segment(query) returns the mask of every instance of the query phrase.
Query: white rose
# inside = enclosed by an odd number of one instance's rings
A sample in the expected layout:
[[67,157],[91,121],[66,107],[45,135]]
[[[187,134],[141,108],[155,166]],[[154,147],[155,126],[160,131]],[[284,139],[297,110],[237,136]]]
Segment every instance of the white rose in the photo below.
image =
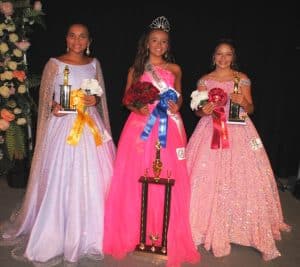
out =
[[18,41],[19,39],[18,35],[14,33],[10,33],[12,34],[9,34],[9,40],[14,43]]
[[2,42],[0,45],[0,52],[4,54],[5,53],[8,51],[8,45],[6,43]]
[[10,71],[6,71],[4,72],[0,75],[1,77],[1,79],[2,81],[7,80],[11,80],[13,77],[13,73]]
[[81,89],[86,90],[90,90],[90,94],[100,96],[103,94],[103,90],[100,85],[98,81],[99,80],[93,79],[83,79],[81,86]]
[[16,57],[22,57],[22,55],[23,55],[21,50],[19,49],[15,49],[14,48],[13,53]]
[[14,108],[13,113],[17,115],[17,114],[21,114],[22,112],[23,111],[19,108]]
[[17,66],[17,63],[14,61],[9,61],[7,64],[10,69],[12,70],[16,70]]
[[4,23],[0,23],[0,30],[2,30],[6,29],[6,24]]
[[10,89],[6,86],[1,86],[0,89],[0,95],[4,98],[8,98],[10,95]]
[[191,101],[190,106],[192,110],[198,110],[208,99],[208,91],[205,90],[205,91],[194,90],[191,95]]
[[15,32],[16,30],[16,26],[13,24],[8,24],[6,27],[7,31],[10,32]]
[[17,90],[19,92],[17,93],[24,94],[26,92],[26,88],[25,85],[20,85]]
[[27,123],[26,119],[24,118],[18,118],[16,122],[17,125],[23,125]]

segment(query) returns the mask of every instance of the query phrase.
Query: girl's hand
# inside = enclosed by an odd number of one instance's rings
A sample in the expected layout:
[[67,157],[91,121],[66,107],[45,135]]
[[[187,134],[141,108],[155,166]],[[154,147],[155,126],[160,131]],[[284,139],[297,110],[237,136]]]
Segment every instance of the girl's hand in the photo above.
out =
[[97,97],[94,95],[85,95],[83,98],[83,102],[85,106],[93,106],[97,104]]
[[136,109],[135,111],[136,113],[141,115],[148,116],[150,113],[148,106],[149,105],[146,105],[140,108],[141,109]]
[[59,113],[60,110],[62,110],[61,105],[57,103],[54,103],[53,106],[52,112],[54,116],[58,117],[62,117],[63,116],[67,114]]
[[202,113],[205,115],[210,115],[212,114],[215,107],[213,103],[211,102],[207,102],[202,108]]
[[168,107],[169,111],[173,114],[177,113],[179,111],[179,107],[176,103],[171,100],[168,102]]
[[232,101],[233,102],[240,105],[241,107],[243,103],[245,103],[246,100],[244,96],[242,95],[244,94],[238,93],[232,93],[231,92],[230,97]]

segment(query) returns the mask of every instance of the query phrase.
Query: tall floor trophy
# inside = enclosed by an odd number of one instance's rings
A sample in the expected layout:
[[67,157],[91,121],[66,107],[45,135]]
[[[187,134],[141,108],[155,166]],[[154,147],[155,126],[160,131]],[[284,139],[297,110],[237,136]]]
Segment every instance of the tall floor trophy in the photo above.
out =
[[[141,215],[140,222],[140,241],[136,248],[136,252],[149,254],[150,253],[161,259],[166,260],[167,258],[167,237],[169,222],[170,213],[171,197],[171,191],[172,187],[175,183],[175,180],[170,178],[172,173],[169,170],[167,173],[168,178],[161,178],[160,175],[162,170],[163,164],[160,158],[160,153],[161,145],[158,140],[155,147],[156,149],[156,156],[154,161],[152,165],[153,173],[152,177],[148,175],[148,169],[146,170],[144,175],[140,177],[139,181],[142,185]],[[148,195],[148,190],[149,184],[157,184],[165,187],[164,202],[164,206],[162,226],[162,233],[151,233],[147,233],[147,213]],[[146,238],[147,234],[148,234],[151,244],[146,244]]]
[[76,113],[76,107],[72,106],[71,108],[70,104],[71,90],[71,86],[69,83],[69,73],[70,73],[68,65],[66,65],[64,69],[64,74],[63,83],[64,84],[60,85],[60,104],[62,108],[63,109],[58,112],[61,113],[65,113],[63,114],[70,113]]
[[[240,105],[236,103],[233,103],[230,99],[229,117],[227,123],[232,124],[245,124],[245,118],[242,117],[240,113]],[[237,94],[239,93],[238,90],[240,78],[237,76],[235,76],[234,81],[234,88],[233,93]]]

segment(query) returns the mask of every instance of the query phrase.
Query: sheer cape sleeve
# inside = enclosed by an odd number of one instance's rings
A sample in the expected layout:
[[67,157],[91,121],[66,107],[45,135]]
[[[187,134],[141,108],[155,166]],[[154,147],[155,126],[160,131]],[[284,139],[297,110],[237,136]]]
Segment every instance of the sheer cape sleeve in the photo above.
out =
[[22,239],[21,237],[29,233],[35,220],[36,214],[37,214],[43,197],[46,186],[42,172],[42,168],[43,164],[41,155],[45,145],[44,138],[45,132],[48,126],[48,119],[51,113],[52,100],[54,91],[54,84],[53,82],[58,71],[58,67],[54,60],[50,59],[46,64],[43,71],[41,81],[39,94],[38,113],[36,138],[35,147],[31,165],[29,178],[25,197],[24,198],[20,209],[12,213],[11,218],[7,221],[0,224],[0,245],[11,245],[17,243]]
[[106,129],[109,133],[111,136],[111,131],[109,115],[107,104],[107,101],[106,92],[104,80],[102,70],[100,63],[96,58],[96,77],[99,82],[99,83],[103,90],[103,94],[102,94],[99,102],[97,105],[97,109],[100,114],[106,128]]

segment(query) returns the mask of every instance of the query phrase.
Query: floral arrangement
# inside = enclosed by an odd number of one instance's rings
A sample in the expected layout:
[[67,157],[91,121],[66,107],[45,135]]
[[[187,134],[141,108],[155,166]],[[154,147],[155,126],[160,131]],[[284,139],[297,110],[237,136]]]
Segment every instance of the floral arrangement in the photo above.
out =
[[191,101],[190,106],[192,110],[197,110],[202,107],[206,102],[207,104],[208,98],[208,93],[205,89],[205,91],[194,90],[191,95]]
[[15,159],[22,159],[26,157],[27,135],[30,130],[27,129],[31,120],[31,113],[34,103],[29,94],[29,88],[37,86],[40,80],[33,76],[31,78],[28,72],[27,65],[26,52],[30,46],[28,36],[32,31],[33,24],[38,24],[44,27],[42,5],[40,1],[35,1],[33,5],[30,5],[30,1],[19,0],[15,1],[0,1],[0,161],[5,158],[12,162]]
[[130,105],[134,107],[139,109],[147,104],[150,104],[159,99],[159,94],[160,92],[152,83],[148,82],[141,82],[139,81],[135,83],[126,91],[122,101],[124,105]]
[[103,93],[103,90],[98,81],[99,80],[93,79],[83,79],[83,80],[81,84],[81,88],[83,91],[84,89],[86,93],[92,95],[96,95],[100,97]]

